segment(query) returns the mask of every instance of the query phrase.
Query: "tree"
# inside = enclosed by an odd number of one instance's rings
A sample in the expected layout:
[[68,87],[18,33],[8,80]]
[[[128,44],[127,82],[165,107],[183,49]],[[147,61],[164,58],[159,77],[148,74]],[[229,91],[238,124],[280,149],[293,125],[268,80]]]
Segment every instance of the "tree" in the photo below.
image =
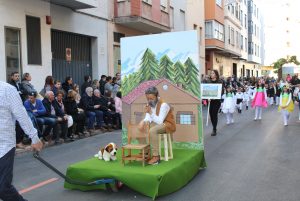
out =
[[174,65],[174,70],[175,74],[174,72],[175,75],[174,80],[175,84],[177,84],[182,83],[180,84],[185,85],[185,68],[183,64],[179,61],[177,61]]
[[158,62],[156,58],[154,53],[148,48],[147,48],[142,58],[142,60],[140,64],[139,77],[139,83],[149,80],[159,79],[159,67]]
[[161,78],[164,77],[172,82],[174,82],[174,74],[173,63],[167,55],[164,55],[160,60],[160,76]]
[[186,68],[186,90],[187,90],[192,93],[196,96],[200,96],[200,82],[198,77],[199,71],[196,66],[193,62],[191,58],[189,57],[184,64]]

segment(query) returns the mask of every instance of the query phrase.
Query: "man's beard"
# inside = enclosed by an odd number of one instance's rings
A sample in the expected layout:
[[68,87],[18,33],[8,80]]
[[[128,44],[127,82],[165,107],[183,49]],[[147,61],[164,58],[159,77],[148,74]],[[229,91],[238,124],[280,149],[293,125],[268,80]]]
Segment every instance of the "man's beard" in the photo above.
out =
[[158,99],[154,100],[148,101],[149,106],[153,108],[155,107],[158,101]]

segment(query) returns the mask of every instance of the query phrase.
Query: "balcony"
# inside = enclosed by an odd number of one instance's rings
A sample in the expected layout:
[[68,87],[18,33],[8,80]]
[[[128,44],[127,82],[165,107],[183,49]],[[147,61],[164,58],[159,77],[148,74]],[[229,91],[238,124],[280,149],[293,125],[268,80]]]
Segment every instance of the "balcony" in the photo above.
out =
[[54,4],[70,8],[75,10],[82,9],[92,8],[96,8],[98,3],[97,0],[44,0],[53,4]]
[[156,4],[157,1],[152,1],[153,3],[151,4],[144,2],[141,0],[133,0],[129,1],[114,1],[115,11],[115,17],[114,19],[115,23],[124,26],[140,31],[148,33],[153,33],[170,32],[170,20],[169,13],[161,9],[160,3]]

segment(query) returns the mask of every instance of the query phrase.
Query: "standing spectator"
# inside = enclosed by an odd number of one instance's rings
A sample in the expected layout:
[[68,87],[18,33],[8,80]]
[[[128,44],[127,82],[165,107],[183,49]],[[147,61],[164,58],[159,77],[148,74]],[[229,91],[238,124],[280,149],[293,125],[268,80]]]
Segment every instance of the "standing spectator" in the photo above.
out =
[[104,88],[105,90],[104,89],[104,94],[103,95],[107,92],[108,92],[112,93],[113,89],[112,81],[112,77],[110,76],[109,75],[106,79],[106,83]]
[[119,114],[119,118],[117,124],[118,128],[121,129],[122,127],[122,119],[121,121],[122,113],[122,99],[121,101],[122,96],[120,90],[118,93],[117,91],[116,97],[114,99],[115,103],[116,113]]
[[120,87],[121,85],[121,75],[118,71],[118,73],[116,73],[116,82]]
[[117,82],[117,78],[115,77],[113,77],[112,82],[113,88],[112,93],[112,97],[113,99],[116,95],[116,94],[119,90],[120,86]]
[[[67,122],[68,118],[67,115],[64,114],[55,100],[54,93],[51,91],[47,91],[45,97],[42,101],[46,109],[46,116],[52,118],[54,118],[56,121],[57,122],[53,130],[53,138],[55,141],[55,143],[61,143],[65,141],[63,140],[68,140],[67,138],[68,120]],[[59,134],[59,124],[61,127],[61,134]]]
[[92,86],[93,90],[98,89],[99,89],[99,87],[100,85],[98,80],[96,79],[94,80],[93,81]]
[[28,73],[24,73],[22,77],[22,81],[21,86],[23,94],[23,100],[27,99],[28,94],[31,94],[37,92],[37,91],[34,87],[30,82],[32,79],[30,74]]
[[19,82],[19,78],[20,76],[18,72],[13,72],[11,75],[10,79],[9,84],[13,85],[17,90],[21,97],[22,93],[21,90],[21,86],[20,86],[21,84]]
[[64,83],[63,82],[62,87],[66,94],[67,93],[68,93],[69,90],[72,90],[73,86],[73,81],[71,76],[67,76]]
[[85,75],[84,78],[84,82],[81,87],[81,96],[84,94],[85,90],[87,87],[91,87],[92,83],[91,82],[92,78],[91,80],[91,76],[87,75]]
[[88,119],[88,130],[91,134],[94,133],[93,128],[94,130],[95,118],[97,123],[96,129],[97,128],[99,128],[104,131],[103,127],[102,127],[104,122],[103,117],[103,112],[99,110],[100,106],[101,105],[98,105],[94,104],[93,99],[93,91],[92,87],[88,87],[87,89],[86,87],[86,92],[83,96],[80,101],[80,105],[85,112]]
[[1,101],[0,105],[1,109],[0,116],[1,123],[0,124],[0,137],[1,141],[0,146],[0,168],[1,172],[0,177],[0,199],[6,201],[10,200],[13,201],[26,201],[18,192],[12,184],[14,159],[16,142],[15,141],[16,138],[15,133],[15,123],[17,119],[18,123],[19,121],[22,128],[25,132],[31,139],[32,143],[31,147],[35,150],[40,151],[43,146],[38,137],[37,131],[33,126],[24,108],[20,97],[15,87],[3,82],[0,82],[0,100],[4,100],[6,101]]
[[[69,91],[66,99],[64,103],[65,107],[65,110],[67,114],[72,116],[74,123],[76,123],[75,135],[78,135],[79,137],[82,135],[87,134],[89,134],[84,132],[84,127],[86,119],[86,117],[84,113],[84,110],[78,107],[75,99],[77,94],[74,90],[70,90],[72,91]],[[73,129],[73,126],[69,128],[69,129]]]
[[[45,141],[51,141],[51,136],[50,134],[52,129],[55,127],[56,123],[56,119],[54,118],[46,117],[46,110],[41,100],[40,100],[36,98],[37,94],[36,93],[32,93],[31,95],[30,93],[28,100],[27,99],[24,103],[24,105],[33,123],[35,124],[36,121],[37,127],[36,127],[40,132],[39,137],[43,137]],[[44,131],[43,130],[43,126],[46,125],[46,127]]]
[[60,80],[56,80],[55,79],[54,84],[53,90],[52,90],[56,98],[57,95],[57,93],[59,90],[63,90],[62,89],[61,81]]
[[[212,100],[208,100],[210,101],[210,105],[209,112],[211,121],[213,126],[213,130],[211,134],[211,136],[216,136],[217,134],[218,115],[221,105],[221,100],[219,99],[214,99]],[[219,76],[219,74],[217,70],[212,70],[210,76],[210,83],[213,84],[222,84],[222,81],[220,81]],[[222,91],[224,87],[223,85],[222,89]],[[230,84],[231,83],[227,84],[230,85]]]
[[100,87],[100,91],[103,96],[105,92],[105,88],[106,80],[107,76],[105,75],[101,75],[101,78],[99,82]]

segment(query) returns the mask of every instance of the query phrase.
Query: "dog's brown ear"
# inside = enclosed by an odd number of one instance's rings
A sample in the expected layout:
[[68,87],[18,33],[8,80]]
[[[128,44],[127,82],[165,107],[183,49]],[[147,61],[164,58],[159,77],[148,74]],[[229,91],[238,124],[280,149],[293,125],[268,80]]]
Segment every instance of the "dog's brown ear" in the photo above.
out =
[[110,144],[108,145],[107,145],[105,149],[107,152],[111,152],[113,150],[113,146]]
[[103,148],[100,150],[103,155],[104,152],[104,148]]

